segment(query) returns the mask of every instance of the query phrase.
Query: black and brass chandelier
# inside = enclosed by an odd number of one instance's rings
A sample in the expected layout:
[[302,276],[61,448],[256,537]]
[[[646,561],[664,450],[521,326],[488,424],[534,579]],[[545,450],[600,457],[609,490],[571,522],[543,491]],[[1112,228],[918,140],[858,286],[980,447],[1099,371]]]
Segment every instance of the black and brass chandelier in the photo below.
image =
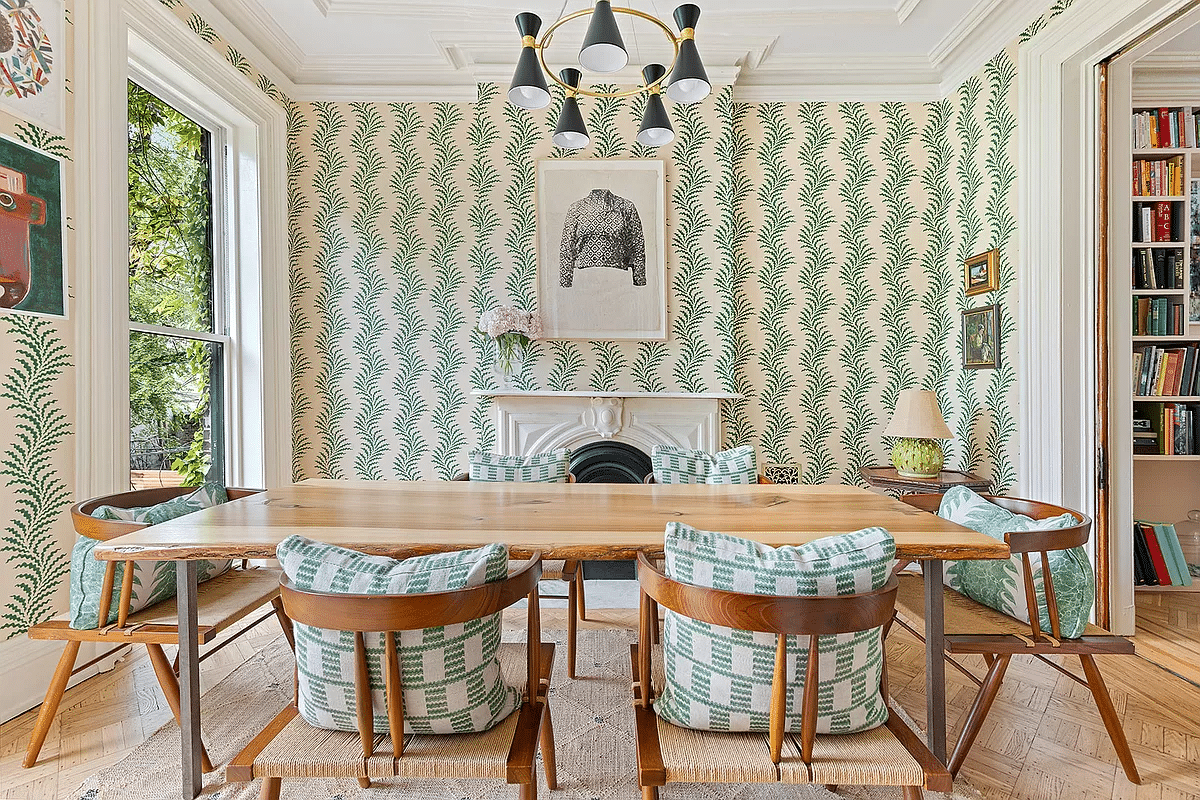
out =
[[[554,145],[569,149],[585,148],[590,141],[577,100],[578,95],[596,98],[620,98],[645,93],[648,97],[636,141],[649,148],[669,144],[675,135],[662,100],[663,93],[674,102],[687,104],[703,100],[711,91],[711,85],[695,44],[695,28],[700,16],[700,8],[693,4],[680,5],[674,12],[674,20],[679,30],[678,35],[665,23],[652,15],[630,8],[612,7],[609,0],[598,0],[593,8],[587,8],[559,18],[547,28],[539,42],[538,35],[543,21],[536,14],[525,12],[517,15],[516,24],[522,39],[522,48],[508,95],[510,102],[524,109],[540,109],[549,105],[551,98],[546,79],[547,75],[563,89],[565,96],[553,138]],[[662,30],[674,49],[671,65],[652,63],[642,69],[642,84],[631,90],[608,92],[593,91],[580,86],[582,71],[572,67],[562,69],[557,75],[546,62],[546,52],[557,29],[569,21],[586,16],[591,17],[578,57],[579,66],[590,72],[612,74],[624,68],[629,59],[616,19],[617,12],[648,21]]]

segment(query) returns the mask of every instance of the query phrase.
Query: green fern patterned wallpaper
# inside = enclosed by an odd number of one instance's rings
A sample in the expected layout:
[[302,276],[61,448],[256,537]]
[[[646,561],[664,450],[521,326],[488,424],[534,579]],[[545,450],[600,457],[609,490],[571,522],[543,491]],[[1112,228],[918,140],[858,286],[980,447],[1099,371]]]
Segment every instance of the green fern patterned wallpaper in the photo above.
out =
[[[735,103],[728,87],[698,106],[672,108],[678,138],[658,156],[667,160],[669,336],[666,342],[556,341],[539,343],[520,378],[526,388],[667,391],[735,390],[747,397],[725,408],[726,443],[754,442],[764,462],[797,463],[804,482],[858,482],[858,466],[888,457],[880,434],[900,389],[919,385],[937,390],[957,439],[949,447],[951,464],[990,475],[1003,490],[1014,483],[1013,252],[1015,168],[1014,53],[1005,50],[950,98],[936,103]],[[489,350],[470,333],[479,312],[495,302],[534,307],[534,165],[538,158],[632,158],[656,155],[635,144],[639,110],[620,100],[585,103],[593,144],[577,155],[548,144],[558,106],[532,113],[512,108],[497,85],[485,84],[476,103],[301,103],[295,110],[292,142],[300,202],[294,205],[295,471],[301,477],[445,478],[460,470],[468,448],[494,444],[489,402],[468,394],[490,384]],[[957,317],[963,306],[961,259],[994,246],[1002,249],[1002,286],[996,297],[974,297],[971,306],[998,301],[1004,310],[1001,370],[961,371]]]

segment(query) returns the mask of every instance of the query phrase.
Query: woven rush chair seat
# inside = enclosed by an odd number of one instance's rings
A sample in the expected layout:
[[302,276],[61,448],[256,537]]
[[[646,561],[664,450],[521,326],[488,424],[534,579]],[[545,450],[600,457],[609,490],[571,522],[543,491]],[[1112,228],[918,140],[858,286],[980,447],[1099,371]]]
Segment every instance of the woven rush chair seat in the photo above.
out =
[[[997,637],[1011,636],[1031,646],[1030,625],[981,604],[947,587],[943,590],[945,630],[946,636],[957,639],[951,645],[955,652],[972,652],[970,637],[984,636]],[[918,573],[900,573],[900,585],[897,597],[897,610],[917,634],[923,629],[924,609],[924,592],[923,579]],[[1099,638],[1109,643],[1114,649],[1107,652],[1132,654],[1135,650],[1131,642],[1089,622],[1082,639]],[[1066,648],[1063,652],[1071,652],[1072,643],[1080,640],[1065,639],[1060,642]]]
[[[96,622],[111,619],[110,611],[115,611],[116,621],[93,628],[72,628],[70,611],[29,628],[28,637],[37,640],[61,640],[67,643],[48,688],[22,764],[26,767],[34,767],[70,677],[111,655],[121,647],[134,644],[145,645],[162,692],[178,722],[180,704],[177,666],[171,663],[162,646],[179,644],[176,596],[172,595],[137,611],[132,610],[133,561],[124,562],[123,579],[116,578],[118,561],[106,563]],[[197,588],[198,645],[210,644],[224,631],[232,632],[201,655],[201,662],[267,619],[276,617],[290,645],[293,641],[290,621],[283,615],[279,588],[280,570],[266,567],[249,567],[244,563],[201,583]],[[149,508],[192,494],[196,487],[161,487],[102,496],[76,504],[69,509],[74,527],[81,539],[104,541],[148,527],[150,523],[92,517],[93,513],[102,506],[125,509]],[[102,642],[114,646],[77,668],[75,664],[82,642]],[[262,490],[226,487],[225,493],[229,501],[252,495]],[[213,771],[213,766],[202,744],[201,759],[204,772]],[[264,606],[270,607],[256,619],[238,626]]]
[[[1089,538],[1091,520],[1084,514],[1055,505],[1017,498],[983,495],[978,498],[1028,520],[1009,519],[1003,526],[1013,525],[1003,536],[1019,565],[1019,572],[1024,586],[1027,623],[948,588],[944,589],[945,660],[980,687],[947,764],[951,773],[958,774],[1000,689],[1012,656],[1029,654],[1089,690],[1126,776],[1134,785],[1142,782],[1118,715],[1094,657],[1098,655],[1133,655],[1134,643],[1088,622],[1077,637],[1064,636],[1050,554],[1080,548]],[[895,621],[923,642],[924,614],[923,581],[914,574],[901,574]],[[943,495],[919,494],[900,497],[902,502],[931,513],[942,512]],[[982,654],[988,669],[982,680],[952,656],[960,654]],[[1082,677],[1047,657],[1057,655],[1077,657],[1084,673]],[[1067,517],[1068,526],[1022,529],[1030,521],[1052,521]],[[1050,623],[1048,631],[1040,619],[1043,606]],[[1040,565],[1040,589],[1031,563]]]
[[[369,778],[400,778],[421,779],[461,778],[507,780],[507,760],[518,726],[520,710],[515,711],[499,724],[482,734],[406,735],[402,757],[394,758],[391,737],[385,733],[378,734],[374,755],[364,760],[359,733],[315,728],[307,723],[292,704],[275,722],[283,725],[248,767],[249,771],[240,766],[229,768],[228,780],[247,780],[266,777],[287,778],[355,778],[361,776],[363,763]],[[525,644],[501,644],[498,655],[505,682],[524,691],[527,685]],[[549,675],[553,659],[553,645],[543,644],[540,657],[543,675]],[[538,694],[544,703],[548,682],[543,680]]]
[[[771,760],[770,736],[765,733],[722,733],[684,728],[665,721],[654,715],[665,782],[706,783],[767,783],[840,785],[921,786],[925,781],[922,765],[906,748],[900,737],[909,731],[900,723],[901,732],[886,725],[856,734],[815,736],[811,765],[802,760],[801,743],[795,733],[784,734],[779,765]],[[661,645],[652,650],[652,671],[655,685],[664,685],[665,677]],[[633,652],[635,677],[637,669],[635,644]]]

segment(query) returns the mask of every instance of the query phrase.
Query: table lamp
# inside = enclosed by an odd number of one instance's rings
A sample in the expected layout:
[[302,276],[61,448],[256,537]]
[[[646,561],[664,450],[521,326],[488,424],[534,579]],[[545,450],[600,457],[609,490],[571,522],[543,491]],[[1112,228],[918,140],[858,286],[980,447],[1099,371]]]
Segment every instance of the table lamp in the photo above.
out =
[[901,391],[892,417],[883,435],[898,437],[891,454],[892,464],[901,476],[919,478],[935,478],[941,470],[944,460],[940,439],[954,438],[940,411],[936,394],[931,390],[907,389]]

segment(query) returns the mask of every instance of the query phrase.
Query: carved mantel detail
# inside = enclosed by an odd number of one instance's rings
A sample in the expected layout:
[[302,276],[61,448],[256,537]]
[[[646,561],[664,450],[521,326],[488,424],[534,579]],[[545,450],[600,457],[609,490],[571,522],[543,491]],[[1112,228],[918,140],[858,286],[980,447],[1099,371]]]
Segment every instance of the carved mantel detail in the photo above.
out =
[[583,423],[591,427],[595,433],[603,439],[610,440],[621,430],[624,402],[624,398],[610,397],[592,397],[590,407],[583,414]]

